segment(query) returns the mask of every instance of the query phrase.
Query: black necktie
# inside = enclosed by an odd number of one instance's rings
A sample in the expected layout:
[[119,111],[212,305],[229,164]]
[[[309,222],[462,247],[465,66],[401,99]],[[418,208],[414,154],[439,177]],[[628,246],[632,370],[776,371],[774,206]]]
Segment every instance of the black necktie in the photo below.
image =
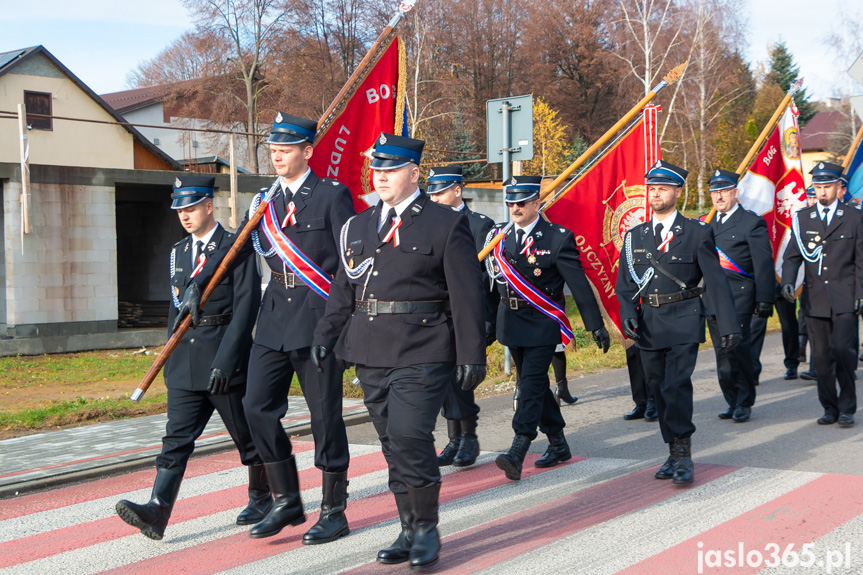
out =
[[655,241],[655,245],[657,249],[662,242],[662,237],[661,233],[663,228],[663,223],[658,223],[654,230]]
[[516,231],[517,239],[517,247],[521,247],[523,243],[525,233],[523,229],[519,229]]
[[379,239],[384,240],[391,229],[393,225],[393,222],[396,217],[396,212],[395,208],[390,208],[387,214],[382,227],[379,233]]
[[720,213],[718,217],[718,222],[720,225],[723,224],[723,221],[727,214],[725,213]]
[[195,269],[199,265],[203,250],[203,241],[198,240],[195,245],[195,259],[194,257],[195,265]]
[[823,214],[822,218],[825,228],[828,224],[828,219],[829,207],[825,207],[823,210]]

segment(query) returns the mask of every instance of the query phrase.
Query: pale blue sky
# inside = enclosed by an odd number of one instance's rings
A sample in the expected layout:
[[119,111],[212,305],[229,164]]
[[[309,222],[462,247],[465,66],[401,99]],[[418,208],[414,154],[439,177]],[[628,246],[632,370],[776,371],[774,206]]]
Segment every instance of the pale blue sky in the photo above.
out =
[[[179,0],[149,0],[142,2],[107,0],[43,0],[37,3],[39,15],[25,3],[7,1],[1,10],[3,32],[0,36],[0,51],[42,44],[98,94],[126,89],[126,76],[139,62],[151,58],[192,25]],[[743,54],[753,63],[766,60],[768,45],[781,37],[787,44],[801,68],[809,93],[818,98],[832,96],[840,88],[846,66],[834,59],[823,41],[843,20],[841,14],[849,9],[863,22],[863,10],[854,1],[845,0],[743,0],[749,4],[744,19],[749,28],[749,45]]]

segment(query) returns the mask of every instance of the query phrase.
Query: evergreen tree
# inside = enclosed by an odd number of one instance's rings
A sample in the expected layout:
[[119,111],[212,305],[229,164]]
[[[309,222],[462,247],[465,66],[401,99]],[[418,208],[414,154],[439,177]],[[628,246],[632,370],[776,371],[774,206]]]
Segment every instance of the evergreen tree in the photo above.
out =
[[[770,70],[767,75],[767,81],[778,84],[782,91],[787,93],[792,83],[799,79],[799,66],[795,63],[792,55],[784,42],[780,41],[772,47],[770,54]],[[810,101],[804,87],[794,96],[799,112],[799,122],[802,128],[817,112],[815,104]]]
[[[456,161],[464,161],[481,159],[482,154],[477,149],[477,139],[473,137],[470,129],[467,125],[466,119],[460,110],[453,117],[453,129],[450,135],[450,143],[451,149],[457,152],[462,152],[452,159]],[[462,165],[463,169],[463,177],[466,181],[486,177],[486,169],[488,164],[484,162],[470,162]]]

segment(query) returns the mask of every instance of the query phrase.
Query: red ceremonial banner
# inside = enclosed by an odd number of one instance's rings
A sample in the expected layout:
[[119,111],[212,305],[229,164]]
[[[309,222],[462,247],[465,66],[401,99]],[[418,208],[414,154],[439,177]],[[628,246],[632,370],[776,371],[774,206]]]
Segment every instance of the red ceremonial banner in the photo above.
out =
[[762,216],[766,221],[772,245],[777,276],[781,276],[781,267],[785,249],[791,236],[791,226],[793,214],[807,205],[803,180],[796,106],[792,103],[786,110],[775,128],[739,183],[739,202],[745,208]]
[[406,78],[405,69],[406,64],[403,43],[394,33],[378,59],[374,62],[354,93],[350,94],[336,117],[323,132],[318,134],[314,152],[309,164],[317,175],[338,180],[350,188],[354,198],[354,205],[358,212],[378,202],[370,177],[370,153],[381,132],[403,135]]
[[647,106],[641,120],[628,132],[596,163],[563,192],[559,199],[544,212],[549,220],[573,231],[587,277],[597,293],[599,306],[620,331],[620,311],[615,289],[619,256],[626,231],[644,221],[647,216],[645,173],[661,156],[658,140],[656,116],[659,106]]

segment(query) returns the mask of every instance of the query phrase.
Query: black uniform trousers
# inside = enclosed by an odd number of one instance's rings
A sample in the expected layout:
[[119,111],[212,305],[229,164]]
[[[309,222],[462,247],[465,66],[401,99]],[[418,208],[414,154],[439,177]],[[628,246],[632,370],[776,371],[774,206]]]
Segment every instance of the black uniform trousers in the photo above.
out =
[[214,411],[218,411],[240,454],[241,462],[245,465],[260,464],[262,460],[254,444],[245,415],[242,403],[246,385],[233,385],[226,394],[214,395],[206,391],[191,391],[167,387],[168,402],[167,413],[168,419],[161,452],[156,459],[156,468],[172,469],[184,474],[189,457],[194,451],[196,439],[202,434]]
[[717,365],[717,372],[720,388],[727,403],[731,408],[740,407],[751,407],[755,404],[756,392],[754,368],[751,350],[752,340],[749,315],[738,316],[738,320],[741,330],[741,343],[729,353],[720,348],[721,337],[715,315],[707,316],[707,323],[715,353]]
[[691,378],[696,362],[699,343],[686,343],[659,350],[639,350],[644,371],[648,384],[648,392],[654,396],[658,412],[660,428],[664,442],[669,443],[676,438],[682,439],[690,437],[696,429],[692,422],[693,406],[693,389]]
[[520,381],[518,406],[512,420],[512,427],[516,434],[525,435],[532,440],[538,436],[537,428],[547,435],[561,431],[566,426],[559,405],[549,387],[548,370],[557,346],[518,347],[512,346],[510,350]]
[[394,368],[357,365],[356,370],[364,395],[364,402],[380,440],[383,453],[388,464],[390,491],[399,494],[407,493],[407,487],[420,488],[441,482],[433,434],[438,413],[454,378],[455,365],[451,362],[443,363],[428,363]]
[[[811,351],[811,365],[814,369],[818,382],[818,395],[825,412],[834,415],[856,413],[856,399],[855,372],[857,368],[858,326],[857,316],[853,313],[834,314],[829,318],[806,316],[807,328],[809,332]],[[838,379],[839,391],[837,395],[836,384]]]
[[640,350],[634,345],[626,348],[626,358],[632,396],[634,402],[636,406],[644,408],[646,405],[648,397],[648,391],[640,355]]
[[297,375],[309,411],[315,446],[315,466],[323,471],[332,472],[342,472],[348,470],[349,456],[347,436],[342,413],[342,382],[343,370],[333,354],[328,354],[323,363],[324,374],[318,374],[310,358],[310,348],[287,351],[277,351],[255,343],[251,350],[248,373],[248,387],[243,403],[255,443],[265,462],[277,462],[288,458],[292,452],[291,442],[281,423],[288,409],[288,394],[293,376]]
[[[786,369],[796,369],[799,365],[799,328],[796,309],[796,303],[789,303],[777,290],[777,297],[774,305],[780,322],[783,348],[785,356],[784,363]],[[759,381],[762,370],[762,365],[760,359],[767,327],[767,318],[761,318],[754,314],[750,320],[751,342],[751,352],[755,381]]]
[[441,412],[441,415],[448,420],[470,420],[477,421],[480,409],[475,400],[474,392],[463,390],[454,377],[446,395]]

